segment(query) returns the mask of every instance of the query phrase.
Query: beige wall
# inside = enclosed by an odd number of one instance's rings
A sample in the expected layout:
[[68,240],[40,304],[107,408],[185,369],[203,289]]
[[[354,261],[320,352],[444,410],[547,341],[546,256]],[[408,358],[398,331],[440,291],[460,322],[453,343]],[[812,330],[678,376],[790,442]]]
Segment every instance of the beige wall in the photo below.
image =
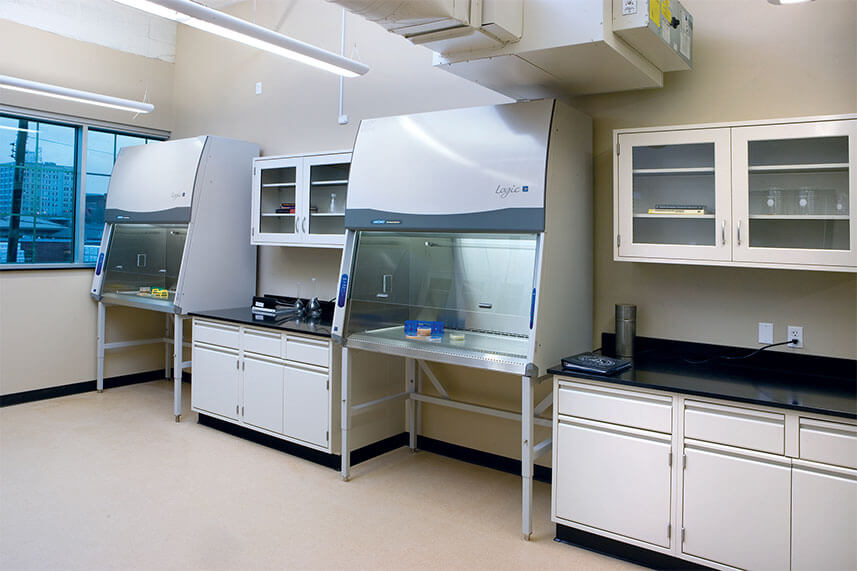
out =
[[595,244],[595,311],[593,331],[598,344],[600,331],[612,331],[615,303],[635,303],[638,307],[638,335],[757,348],[757,322],[774,322],[776,341],[785,340],[786,325],[803,325],[806,353],[857,359],[857,277],[853,274],[786,270],[748,269],[617,262],[612,260],[613,227],[612,130],[618,128],[749,120],[857,112],[857,3],[852,0],[829,0],[791,6],[774,6],[762,0],[687,0],[684,4],[695,17],[694,70],[665,75],[664,89],[584,97],[575,104],[594,118]]
[[[96,376],[95,340],[96,336],[96,305],[88,295],[92,277],[92,269],[43,271],[9,270],[0,271],[0,395],[91,380]],[[129,113],[0,90],[0,103],[130,125],[169,130],[172,124],[173,65],[162,61],[129,54],[60,36],[0,19],[0,70],[3,74],[133,99],[141,99],[146,89],[157,109],[152,114],[136,116]],[[163,329],[163,316],[133,310],[116,309],[108,311],[108,340],[161,336]],[[108,354],[104,374],[111,376],[157,369],[163,366],[163,349],[159,347],[141,347]]]

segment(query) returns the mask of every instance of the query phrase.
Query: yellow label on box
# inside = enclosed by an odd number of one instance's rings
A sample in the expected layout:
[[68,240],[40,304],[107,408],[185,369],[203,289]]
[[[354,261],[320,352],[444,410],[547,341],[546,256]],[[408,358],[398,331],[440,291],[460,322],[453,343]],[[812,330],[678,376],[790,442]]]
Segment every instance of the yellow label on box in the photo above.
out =
[[671,11],[670,0],[661,0],[661,14],[669,26],[670,22],[671,24],[672,18]]
[[661,8],[661,4],[660,0],[649,0],[649,17],[652,22],[654,22],[657,27],[660,27]]

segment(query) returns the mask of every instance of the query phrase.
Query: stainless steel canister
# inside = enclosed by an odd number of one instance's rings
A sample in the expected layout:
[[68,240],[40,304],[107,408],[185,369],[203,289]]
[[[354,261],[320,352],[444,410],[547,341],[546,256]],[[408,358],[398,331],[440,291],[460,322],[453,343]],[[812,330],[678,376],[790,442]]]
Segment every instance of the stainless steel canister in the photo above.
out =
[[630,304],[616,304],[615,309],[615,353],[617,357],[633,357],[634,353],[636,332],[636,305]]

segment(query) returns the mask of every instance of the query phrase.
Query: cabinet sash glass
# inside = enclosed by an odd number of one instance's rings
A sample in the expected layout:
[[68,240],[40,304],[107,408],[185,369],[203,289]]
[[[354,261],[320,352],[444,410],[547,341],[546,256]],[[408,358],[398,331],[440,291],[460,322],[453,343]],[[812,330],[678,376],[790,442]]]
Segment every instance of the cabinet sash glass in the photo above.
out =
[[259,227],[260,233],[287,234],[295,234],[297,168],[294,166],[278,168],[264,168],[261,172]]
[[747,143],[749,188],[748,199],[749,223],[748,240],[750,248],[775,248],[833,250],[848,250],[850,246],[849,197],[849,136],[833,136],[770,140],[752,140]]
[[716,239],[715,146],[713,142],[700,143],[640,146],[633,147],[632,173],[633,179],[633,242],[637,244],[704,245],[713,246]]

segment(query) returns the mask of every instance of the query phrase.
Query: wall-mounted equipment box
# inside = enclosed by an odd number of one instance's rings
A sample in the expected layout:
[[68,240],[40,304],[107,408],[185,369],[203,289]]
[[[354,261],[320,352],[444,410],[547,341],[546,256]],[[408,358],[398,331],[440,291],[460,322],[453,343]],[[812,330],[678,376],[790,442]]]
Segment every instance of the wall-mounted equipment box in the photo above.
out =
[[692,67],[692,59],[693,17],[678,0],[613,0],[613,32],[654,63],[661,71],[676,71],[687,70]]

